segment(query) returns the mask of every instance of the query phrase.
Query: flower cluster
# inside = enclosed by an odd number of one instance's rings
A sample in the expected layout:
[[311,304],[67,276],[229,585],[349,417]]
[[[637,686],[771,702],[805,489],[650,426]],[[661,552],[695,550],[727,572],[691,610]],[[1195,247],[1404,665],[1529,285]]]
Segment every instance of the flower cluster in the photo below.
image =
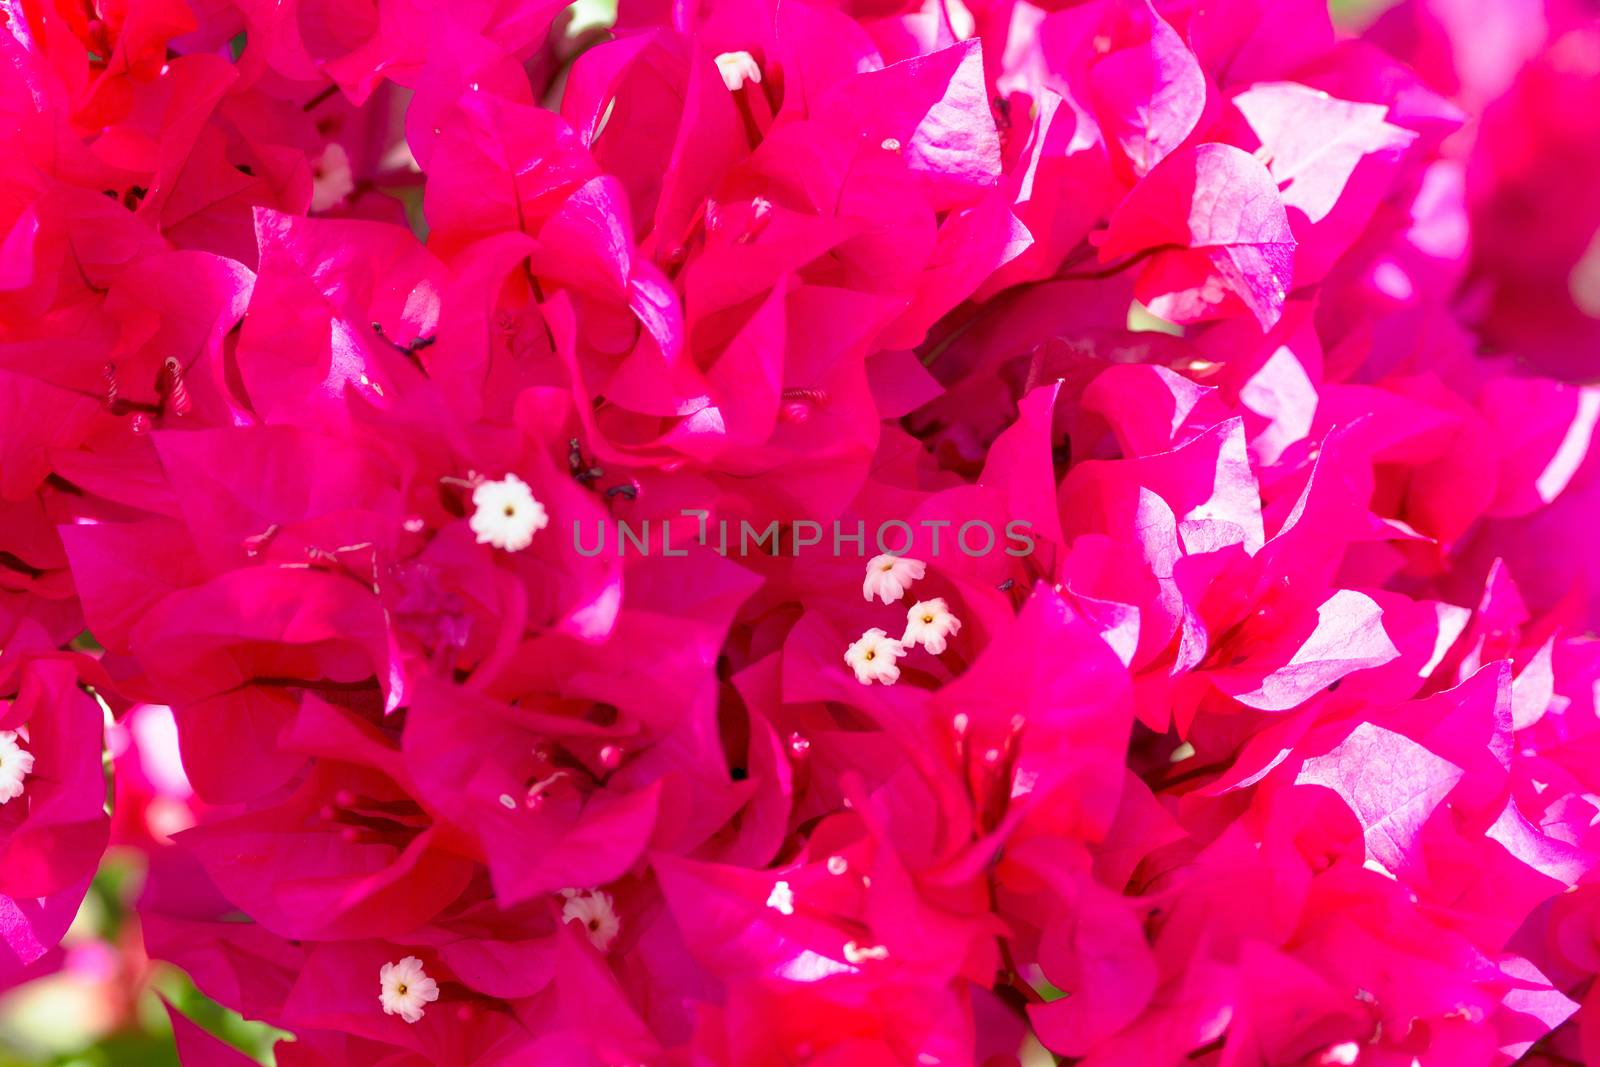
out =
[[[228,1007],[287,1031],[280,1066],[1031,1067],[1600,1064],[1600,552],[1600,389],[1580,384],[1600,363],[1600,16],[1580,0],[1403,0],[1359,36],[1336,34],[1322,0],[621,0],[613,24],[555,0],[425,3],[414,0],[10,0],[0,24],[0,985],[25,977],[67,929],[110,833],[103,735],[152,705],[170,706],[192,793],[139,905],[146,946]],[[792,536],[734,558],[696,538],[706,523],[910,530],[903,553],[800,554]],[[1033,544],[1025,555],[939,551],[961,525],[1024,522]],[[622,521],[671,551],[580,553],[574,532]],[[201,1030],[179,1022],[186,1063],[236,1063]]]

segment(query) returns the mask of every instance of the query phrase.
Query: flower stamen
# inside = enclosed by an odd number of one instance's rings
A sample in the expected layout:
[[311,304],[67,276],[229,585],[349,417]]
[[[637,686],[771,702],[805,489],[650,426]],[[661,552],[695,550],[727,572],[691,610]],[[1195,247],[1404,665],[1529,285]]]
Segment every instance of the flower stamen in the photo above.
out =
[[34,768],[35,758],[33,754],[23,749],[18,743],[18,734],[14,731],[0,731],[0,806],[22,795],[24,791],[24,782]]

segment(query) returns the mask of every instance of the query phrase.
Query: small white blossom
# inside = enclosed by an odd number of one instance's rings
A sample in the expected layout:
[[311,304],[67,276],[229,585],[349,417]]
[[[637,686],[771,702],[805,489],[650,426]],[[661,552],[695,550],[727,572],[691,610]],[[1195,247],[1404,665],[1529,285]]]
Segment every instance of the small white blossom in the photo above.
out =
[[342,203],[356,188],[349,155],[342,145],[333,142],[328,144],[313,165],[312,172],[313,185],[311,210],[317,212],[326,211]]
[[586,892],[562,891],[566,898],[562,911],[562,922],[578,921],[583,927],[589,939],[596,949],[602,952],[607,951],[619,933],[621,924],[610,895],[599,889]]
[[6,803],[22,795],[24,791],[24,781],[34,768],[35,756],[20,747],[17,733],[10,731],[0,731],[0,804]]
[[730,92],[737,92],[743,88],[746,83],[760,84],[762,80],[761,69],[749,51],[735,51],[721,54],[715,57],[715,62],[726,86]]
[[779,880],[775,884],[766,902],[767,906],[786,916],[794,914],[794,895],[790,884],[784,880]]
[[859,964],[866,961],[879,961],[886,960],[890,954],[884,945],[861,946],[853,939],[844,944],[844,954],[847,962],[853,964]]
[[902,644],[910,648],[920,645],[933,655],[940,655],[946,650],[949,638],[959,634],[961,621],[950,612],[947,602],[942,597],[915,603],[908,611],[906,631],[901,639]]
[[515,552],[527,547],[531,542],[534,534],[548,525],[549,517],[543,505],[535,499],[528,485],[514,474],[508,473],[503,479],[483,481],[474,488],[472,499],[475,510],[468,523],[479,544],[486,543],[509,552]]
[[922,579],[926,572],[926,566],[922,561],[890,554],[880,554],[868,562],[863,587],[863,598],[869,602],[876,594],[885,605],[899,600],[914,581]]
[[425,974],[422,962],[417,957],[407,956],[396,962],[384,964],[380,971],[380,1000],[385,1014],[398,1015],[408,1024],[414,1024],[423,1017],[426,1004],[439,1000],[439,992],[437,982]]
[[1351,1067],[1360,1061],[1360,1047],[1355,1041],[1344,1041],[1329,1047],[1317,1061],[1323,1067]]
[[899,641],[889,638],[883,629],[874,628],[867,631],[847,649],[844,658],[861,684],[870,684],[875,681],[891,686],[897,681],[900,673],[895,661],[905,654],[905,648]]

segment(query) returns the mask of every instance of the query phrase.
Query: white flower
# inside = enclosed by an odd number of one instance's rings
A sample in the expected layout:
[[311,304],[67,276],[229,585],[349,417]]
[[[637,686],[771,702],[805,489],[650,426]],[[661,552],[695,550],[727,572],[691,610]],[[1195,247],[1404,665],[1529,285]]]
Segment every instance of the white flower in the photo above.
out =
[[761,70],[753,56],[748,51],[736,51],[721,54],[715,57],[715,62],[726,86],[730,92],[738,92],[747,83],[760,84],[762,80]]
[[854,940],[848,940],[844,946],[844,954],[847,962],[854,964],[859,964],[866,961],[879,961],[886,960],[889,955],[887,948],[882,945],[861,946]]
[[567,897],[562,910],[562,922],[578,921],[584,928],[589,939],[596,949],[602,952],[606,952],[619,933],[621,924],[611,896],[603,891],[597,890],[582,892],[566,890],[562,894]]
[[958,634],[961,628],[961,621],[951,613],[946,601],[941,597],[915,603],[908,611],[906,631],[901,639],[902,644],[910,648],[920,645],[933,655],[940,655],[946,650],[949,638]]
[[863,587],[864,600],[870,601],[876,594],[884,604],[893,603],[902,597],[913,581],[922,579],[925,575],[925,564],[921,561],[891,554],[880,554],[868,562]]
[[35,758],[33,754],[22,749],[18,743],[18,735],[12,731],[0,731],[0,804],[6,803],[22,795],[24,791],[24,781],[33,769]]
[[332,142],[327,145],[312,167],[313,186],[311,211],[322,212],[341,204],[356,189],[349,157],[342,145]]
[[859,683],[870,684],[875,681],[891,686],[898,680],[899,670],[895,661],[906,653],[900,641],[889,638],[883,629],[874,628],[867,631],[847,649],[844,659],[854,671]]
[[775,884],[766,902],[767,906],[786,916],[794,914],[794,895],[790,884],[785,880],[779,880]]
[[1358,1062],[1360,1055],[1360,1045],[1353,1041],[1344,1041],[1328,1048],[1319,1059],[1318,1063],[1324,1067],[1351,1067]]
[[472,501],[476,509],[469,523],[478,543],[487,543],[510,552],[518,551],[530,545],[534,533],[546,527],[549,521],[548,514],[542,504],[536,500],[527,484],[514,474],[508,473],[504,479],[485,481],[477,485],[473,492]]
[[437,982],[425,974],[421,960],[412,956],[407,956],[397,962],[384,964],[380,971],[380,1000],[385,1014],[398,1015],[408,1024],[414,1024],[424,1016],[424,1005],[438,1000],[439,992]]

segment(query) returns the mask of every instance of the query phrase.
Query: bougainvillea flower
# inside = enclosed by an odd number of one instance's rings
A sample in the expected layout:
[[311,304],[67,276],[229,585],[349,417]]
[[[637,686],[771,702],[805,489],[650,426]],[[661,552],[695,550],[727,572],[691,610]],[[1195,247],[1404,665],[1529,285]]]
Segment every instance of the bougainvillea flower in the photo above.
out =
[[0,892],[11,898],[44,898],[76,885],[91,874],[106,841],[110,823],[104,809],[104,780],[100,757],[103,714],[93,699],[77,688],[77,674],[69,662],[38,661],[23,668],[20,690],[0,714],[0,725],[8,736],[4,749],[14,769],[5,773],[9,797],[0,809],[0,856],[4,861]]
[[1296,240],[1294,278],[1297,287],[1319,279],[1356,238],[1386,192],[1401,156],[1417,135],[1386,121],[1386,110],[1380,106],[1339,100],[1324,92],[1293,83],[1256,84],[1231,100],[1259,140],[1269,173],[1277,185]]
[[405,374],[416,373],[389,342],[408,344],[433,333],[438,314],[439,264],[405,229],[375,223],[299,219],[261,210],[255,216],[261,265],[236,353],[238,368],[253,405],[264,420],[315,426],[338,417],[347,395],[383,408]]
[[1027,26],[1021,11],[1013,28],[1019,39],[1012,47],[1028,50],[1017,74],[1008,70],[1002,88],[1020,89],[1037,98],[1039,88],[1054,89],[1094,117],[1121,177],[1127,182],[1142,177],[1183,144],[1199,123],[1207,105],[1207,83],[1199,63],[1179,33],[1148,0],[1101,0],[1048,13],[1036,26]]
[[0,806],[0,933],[0,980],[9,980],[50,952],[65,932],[85,894],[110,830],[104,806],[105,781],[100,758],[103,715],[95,701],[77,688],[77,673],[68,661],[33,660],[21,668],[20,687],[0,711],[0,752],[8,767],[0,770],[7,799]]
[[[1308,0],[606,4],[119,0],[87,6],[28,0],[0,20],[0,987],[48,972],[109,839],[146,866],[136,907],[145,948],[228,1008],[292,1034],[273,1053],[282,1067],[778,1067],[1028,1067],[1060,1057],[1088,1067],[1497,1067],[1599,1057],[1600,572],[1589,541],[1600,506],[1594,347],[1596,13],[1577,0],[1405,0],[1375,19]],[[241,1057],[174,1015],[184,1060],[234,1065]]]
[[[606,789],[603,782],[607,769],[598,762],[605,730],[583,721],[527,716],[483,700],[468,701],[439,688],[419,693],[405,739],[408,765],[428,803],[477,840],[502,899],[513,902],[566,889],[602,886],[627,872],[649,840],[656,814],[657,789],[626,792]],[[589,739],[598,773],[578,766],[562,767],[556,747],[541,738],[570,732],[579,740]],[[540,850],[525,847],[530,835],[549,844]]]
[[358,936],[409,931],[458,896],[472,868],[435,844],[439,835],[420,809],[382,776],[331,763],[318,763],[316,773],[283,803],[204,823],[180,837],[206,867],[224,894],[275,932],[287,937]]
[[[1277,185],[1266,168],[1245,152],[1228,145],[1209,143],[1171,155],[1129,194],[1112,217],[1099,251],[1102,262],[1153,250],[1154,254],[1140,274],[1139,296],[1152,309],[1176,321],[1194,322],[1226,314],[1230,305],[1250,313],[1267,329],[1277,321],[1293,281],[1295,240]],[[1170,246],[1188,251],[1160,251]]]
[[868,560],[863,587],[863,598],[869,601],[875,596],[885,605],[901,599],[912,582],[923,578],[926,573],[926,565],[923,561],[883,553]]

